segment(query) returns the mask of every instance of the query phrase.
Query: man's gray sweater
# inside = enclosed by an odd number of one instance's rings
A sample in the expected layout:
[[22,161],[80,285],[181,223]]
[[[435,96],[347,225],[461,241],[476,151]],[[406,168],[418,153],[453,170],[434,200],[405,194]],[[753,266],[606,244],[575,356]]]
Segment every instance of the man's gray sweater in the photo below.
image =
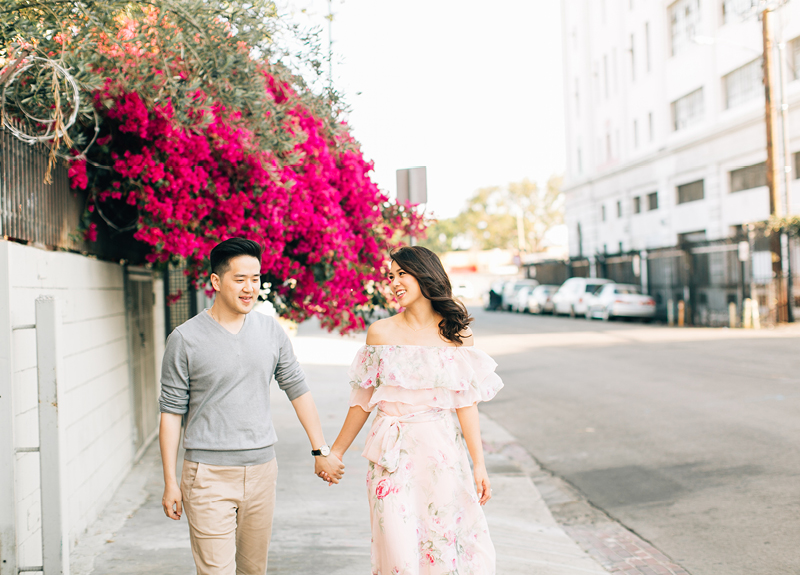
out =
[[185,415],[184,446],[187,460],[211,465],[246,466],[268,462],[275,457],[273,445],[277,440],[271,417],[269,385],[273,376],[291,401],[310,390],[287,336],[274,318],[256,312],[247,314],[239,334],[232,334],[215,321],[207,312],[203,311],[174,330],[168,339],[162,366],[160,412]]

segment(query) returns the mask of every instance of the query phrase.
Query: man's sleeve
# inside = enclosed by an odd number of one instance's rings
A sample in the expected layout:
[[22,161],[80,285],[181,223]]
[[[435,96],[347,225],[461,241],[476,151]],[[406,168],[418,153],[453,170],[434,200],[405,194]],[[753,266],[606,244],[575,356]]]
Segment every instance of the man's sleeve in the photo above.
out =
[[176,329],[170,335],[167,340],[162,366],[161,385],[161,395],[159,399],[159,405],[161,413],[184,414],[188,411],[189,395],[189,380],[188,361],[185,344],[180,332]]
[[279,386],[287,395],[290,401],[310,391],[305,379],[305,376],[294,353],[290,340],[282,328],[277,326],[279,337],[278,339],[280,348],[278,360],[274,374]]

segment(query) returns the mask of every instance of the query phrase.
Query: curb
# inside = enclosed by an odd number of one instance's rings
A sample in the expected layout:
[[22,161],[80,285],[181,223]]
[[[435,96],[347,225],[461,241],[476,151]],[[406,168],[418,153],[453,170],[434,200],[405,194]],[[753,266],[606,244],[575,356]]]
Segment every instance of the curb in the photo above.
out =
[[486,421],[489,433],[484,436],[484,449],[486,453],[506,458],[531,479],[555,520],[570,538],[609,573],[632,575],[690,575],[686,570],[677,564],[647,541],[602,510],[596,507],[575,487],[545,468],[510,434],[499,424],[482,414],[482,429]]

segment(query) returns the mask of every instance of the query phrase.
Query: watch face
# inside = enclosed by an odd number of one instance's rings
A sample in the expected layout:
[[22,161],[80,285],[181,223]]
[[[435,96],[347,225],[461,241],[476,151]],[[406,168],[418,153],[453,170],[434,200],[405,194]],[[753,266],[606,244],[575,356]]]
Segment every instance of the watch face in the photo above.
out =
[[328,456],[330,452],[330,448],[326,445],[323,445],[320,449],[321,454],[326,457]]

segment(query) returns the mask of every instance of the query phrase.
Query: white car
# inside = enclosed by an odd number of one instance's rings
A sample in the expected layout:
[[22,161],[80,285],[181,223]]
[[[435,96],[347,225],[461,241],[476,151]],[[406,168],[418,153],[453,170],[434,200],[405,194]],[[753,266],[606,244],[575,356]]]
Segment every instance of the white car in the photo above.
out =
[[536,314],[553,313],[553,306],[552,297],[559,288],[555,285],[541,285],[534,288],[530,291],[525,311]]
[[515,300],[520,290],[525,286],[534,287],[539,285],[538,280],[528,279],[520,279],[518,280],[510,281],[504,284],[500,309],[510,311]]
[[554,315],[569,315],[572,317],[586,315],[588,300],[592,293],[601,285],[611,283],[611,280],[599,278],[584,278],[574,277],[565,281],[558,290],[552,297]]
[[524,285],[517,293],[511,303],[511,311],[522,313],[526,313],[528,310],[528,302],[530,294],[533,290],[538,288],[538,286],[530,286]]
[[470,300],[475,297],[475,291],[473,286],[471,282],[467,281],[462,281],[452,284],[452,291],[453,297],[460,299],[465,299]]
[[586,317],[588,319],[600,318],[606,321],[616,317],[622,317],[639,318],[645,321],[649,321],[654,317],[656,310],[655,300],[649,296],[641,294],[640,288],[633,285],[612,283],[601,286],[591,296]]

